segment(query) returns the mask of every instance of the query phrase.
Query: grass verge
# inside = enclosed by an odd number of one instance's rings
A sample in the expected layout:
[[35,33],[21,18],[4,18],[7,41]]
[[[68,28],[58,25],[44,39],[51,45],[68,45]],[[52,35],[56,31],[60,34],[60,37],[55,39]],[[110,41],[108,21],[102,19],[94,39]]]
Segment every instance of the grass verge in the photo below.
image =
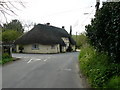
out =
[[4,64],[8,62],[13,61],[13,58],[9,56],[9,54],[8,53],[4,53],[2,56],[1,60],[2,59],[1,61],[0,59],[0,64]]
[[85,45],[87,46],[83,46],[79,55],[79,58],[80,68],[83,73],[88,79],[89,83],[90,83],[91,87],[96,88],[120,88],[120,65],[116,63],[111,63],[111,61],[110,63],[111,59],[106,53],[102,52],[103,53],[99,52],[91,46],[89,45]]

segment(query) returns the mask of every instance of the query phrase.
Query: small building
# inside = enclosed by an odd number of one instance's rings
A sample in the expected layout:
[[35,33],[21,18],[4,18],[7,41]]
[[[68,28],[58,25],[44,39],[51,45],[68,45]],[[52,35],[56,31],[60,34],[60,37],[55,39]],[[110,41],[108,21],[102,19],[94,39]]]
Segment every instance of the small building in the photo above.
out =
[[26,33],[15,41],[14,43],[16,46],[16,52],[31,53],[55,53],[66,52],[69,46],[70,47],[71,47],[73,52],[74,50],[75,52],[75,44],[76,44],[75,42],[64,28],[60,28],[52,26],[48,24],[37,24],[39,25],[35,25],[30,31]]

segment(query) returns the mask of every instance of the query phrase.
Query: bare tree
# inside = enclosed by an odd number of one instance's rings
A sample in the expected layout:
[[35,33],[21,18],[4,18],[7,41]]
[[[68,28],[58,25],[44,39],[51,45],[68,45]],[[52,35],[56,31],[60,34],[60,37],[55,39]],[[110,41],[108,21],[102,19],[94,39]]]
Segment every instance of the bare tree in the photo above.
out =
[[25,23],[25,21],[22,23],[25,30],[26,28],[27,30],[28,31],[37,24],[35,23],[30,21],[26,21]]
[[2,0],[0,0],[0,14],[2,14],[6,20],[7,23],[7,15],[13,15],[11,14],[17,15],[14,10],[14,9],[19,10],[15,4],[15,3],[19,4],[23,7],[25,7],[22,1],[19,0],[18,2],[18,0],[16,1]]

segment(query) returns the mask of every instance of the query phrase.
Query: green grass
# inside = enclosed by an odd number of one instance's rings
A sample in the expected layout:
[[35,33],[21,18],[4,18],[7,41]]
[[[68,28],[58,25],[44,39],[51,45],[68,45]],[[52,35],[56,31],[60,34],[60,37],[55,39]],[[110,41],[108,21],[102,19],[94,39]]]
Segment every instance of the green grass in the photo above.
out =
[[114,88],[119,88],[120,90],[120,77],[116,76],[115,76],[111,78],[108,83],[105,87]]
[[[120,68],[120,65],[119,64],[111,63],[110,62],[111,58],[107,55],[104,53],[97,52],[97,50],[95,50],[92,46],[88,45],[85,45],[87,46],[83,46],[81,49],[81,53],[80,51],[79,58],[80,68],[83,73],[83,74],[87,76],[88,80],[92,87],[97,88],[102,88],[104,87],[109,88],[111,86],[116,88],[119,86],[115,86],[117,82],[116,83],[116,79],[111,79],[114,77],[118,75],[120,75],[120,71],[119,73],[118,68]],[[120,76],[117,77],[120,78]]]
[[0,59],[0,64],[4,64],[8,62],[13,61],[13,58],[11,57],[6,53],[5,52],[2,56],[1,60],[2,59],[1,61]]
[[4,64],[8,62],[13,61],[13,58],[8,58],[0,60],[0,64]]

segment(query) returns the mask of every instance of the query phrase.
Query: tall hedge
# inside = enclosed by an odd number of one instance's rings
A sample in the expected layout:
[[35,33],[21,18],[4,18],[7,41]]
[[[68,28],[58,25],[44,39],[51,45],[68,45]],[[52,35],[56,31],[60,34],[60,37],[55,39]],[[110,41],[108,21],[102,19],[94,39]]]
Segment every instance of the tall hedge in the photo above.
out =
[[86,28],[86,32],[87,32],[86,34],[90,40],[91,44],[97,49],[100,51],[103,51],[107,53],[112,57],[114,61],[112,62],[115,62],[120,63],[119,57],[120,53],[120,2],[107,2],[103,3],[102,9],[101,7],[97,12],[96,11],[95,17],[96,18],[92,19],[91,24],[87,25]]

